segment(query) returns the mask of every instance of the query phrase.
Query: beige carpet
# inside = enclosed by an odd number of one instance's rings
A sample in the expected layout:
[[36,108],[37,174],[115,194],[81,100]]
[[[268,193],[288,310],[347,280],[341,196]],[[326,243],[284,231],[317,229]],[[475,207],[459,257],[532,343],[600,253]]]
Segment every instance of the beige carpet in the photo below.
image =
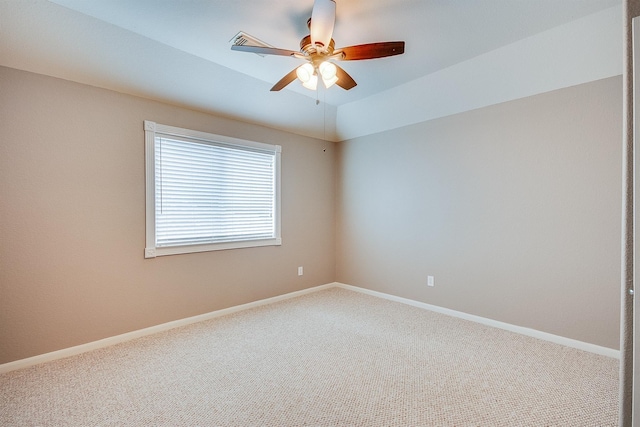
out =
[[346,290],[335,288],[177,329],[73,357],[0,375],[0,425],[5,426],[534,426],[616,426],[618,408],[618,360],[600,356]]

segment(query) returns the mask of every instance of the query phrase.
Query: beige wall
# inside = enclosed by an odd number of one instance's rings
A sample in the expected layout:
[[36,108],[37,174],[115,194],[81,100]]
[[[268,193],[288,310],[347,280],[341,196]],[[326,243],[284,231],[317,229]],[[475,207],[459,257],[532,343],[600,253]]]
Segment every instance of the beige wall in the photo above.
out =
[[[611,348],[619,348],[621,199],[622,82],[619,76],[343,142],[339,146],[337,273],[338,281]],[[435,288],[426,287],[427,275],[435,275]]]
[[[604,346],[618,349],[619,314],[621,183],[621,78],[603,80],[344,142],[333,144],[57,79],[0,67],[0,364],[166,322],[338,280],[347,283]],[[144,151],[143,120],[283,145],[283,246],[244,249],[144,259]],[[426,275],[435,275],[436,287],[426,288]],[[304,265],[305,276],[297,277],[298,265]]]
[[[6,68],[0,68],[0,364],[166,322],[335,281],[334,201],[335,197],[335,144],[226,119],[92,87]],[[145,227],[144,146],[143,124],[143,120],[269,143],[282,145],[282,247],[242,249],[144,259]],[[297,266],[304,266],[304,276],[297,277]]]

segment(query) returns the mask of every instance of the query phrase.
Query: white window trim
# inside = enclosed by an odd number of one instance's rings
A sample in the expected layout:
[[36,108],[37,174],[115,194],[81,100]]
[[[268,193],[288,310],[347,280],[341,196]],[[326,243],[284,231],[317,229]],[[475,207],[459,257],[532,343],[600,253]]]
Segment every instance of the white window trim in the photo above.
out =
[[[159,124],[152,121],[144,121],[145,141],[146,206],[146,245],[144,254],[145,258],[153,258],[160,256],[210,251],[265,246],[277,246],[282,244],[281,233],[281,180],[280,176],[281,152],[281,146],[267,144],[170,126]],[[155,220],[156,216],[155,189],[155,142],[156,132],[167,135],[217,142],[235,146],[250,147],[275,152],[276,161],[275,168],[275,188],[276,192],[275,209],[275,237],[267,239],[239,241],[196,245],[186,245],[167,247],[156,247]]]

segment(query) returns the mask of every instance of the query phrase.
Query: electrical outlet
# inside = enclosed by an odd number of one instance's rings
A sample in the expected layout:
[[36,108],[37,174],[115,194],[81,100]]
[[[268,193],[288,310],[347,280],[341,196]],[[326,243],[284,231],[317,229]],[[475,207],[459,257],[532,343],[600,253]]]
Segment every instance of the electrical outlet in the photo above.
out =
[[302,276],[303,274],[303,268],[304,267],[300,266],[298,268],[298,276]]
[[435,283],[434,282],[434,276],[429,276],[428,275],[427,286],[432,287],[434,287]]

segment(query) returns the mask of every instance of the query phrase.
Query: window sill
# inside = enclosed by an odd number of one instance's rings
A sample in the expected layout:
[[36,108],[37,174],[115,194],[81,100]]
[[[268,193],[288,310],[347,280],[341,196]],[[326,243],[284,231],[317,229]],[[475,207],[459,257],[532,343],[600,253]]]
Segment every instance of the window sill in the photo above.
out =
[[174,255],[192,253],[213,251],[268,246],[279,246],[283,243],[281,238],[271,238],[271,239],[225,242],[212,244],[194,245],[175,246],[167,247],[145,248],[145,258],[153,258],[161,256]]

